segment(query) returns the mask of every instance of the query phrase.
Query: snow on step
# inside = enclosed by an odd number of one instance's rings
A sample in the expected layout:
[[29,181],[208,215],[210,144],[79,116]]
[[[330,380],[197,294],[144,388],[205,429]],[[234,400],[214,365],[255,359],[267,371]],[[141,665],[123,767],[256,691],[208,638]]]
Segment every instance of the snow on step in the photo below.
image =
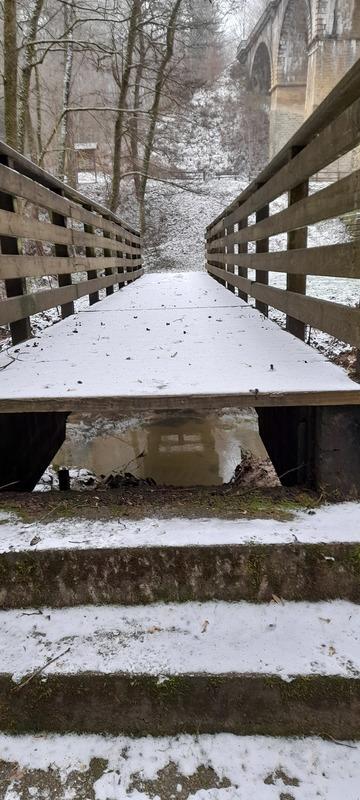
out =
[[[38,797],[37,788],[43,797],[44,786],[49,788],[50,796],[60,800],[76,796],[80,800],[94,794],[95,800],[124,800],[137,797],[146,800],[151,797],[178,797],[189,800],[243,800],[277,800],[282,797],[300,800],[337,800],[343,796],[346,800],[358,800],[360,780],[360,744],[346,743],[342,746],[315,738],[301,739],[274,739],[263,737],[239,737],[227,734],[214,735],[132,739],[127,737],[73,736],[0,736],[0,759],[4,764],[4,784],[8,791],[6,798],[20,800],[25,796]],[[23,794],[24,787],[29,791]]]
[[212,602],[128,607],[98,607],[90,606],[66,609],[18,610],[0,612],[0,673],[12,674],[15,681],[45,664],[49,659],[65,653],[47,668],[47,673],[67,674],[81,672],[122,673],[160,675],[205,673],[210,674],[272,674],[288,680],[297,675],[338,675],[350,678],[360,674],[359,619],[358,607],[348,602],[337,601],[313,604],[301,603],[254,605],[243,603]]
[[[107,520],[66,519],[39,523],[25,524],[15,515],[0,511],[0,553],[12,551],[64,549],[161,547],[202,546],[255,544],[317,543],[360,542],[360,503],[350,502],[334,505],[325,506],[310,512],[295,512],[292,521],[281,522],[273,519],[229,520],[215,518],[199,519],[173,518],[167,519],[147,518],[140,520],[119,519]],[[36,533],[36,545],[31,545]]]
[[[37,341],[26,342],[0,355],[0,396],[3,411],[7,409],[6,401],[24,402],[41,398],[48,401],[61,401],[61,408],[68,410],[71,399],[101,399],[122,398],[127,401],[136,398],[145,402],[163,397],[216,397],[219,405],[229,396],[241,395],[243,403],[251,404],[257,395],[354,392],[360,396],[360,389],[341,368],[327,361],[323,355],[289,334],[237,298],[203,273],[198,274],[196,280],[207,292],[199,307],[187,306],[194,273],[181,273],[168,282],[169,290],[159,297],[160,306],[137,310],[122,308],[121,303],[127,303],[128,287],[123,290],[125,298],[109,302],[109,298],[96,305],[96,312],[81,312],[46,330]],[[146,276],[139,280],[144,296],[149,290],[151,302],[155,302],[158,293],[154,276]],[[182,288],[188,283],[187,299],[182,296]],[[166,294],[169,301],[165,308]]]

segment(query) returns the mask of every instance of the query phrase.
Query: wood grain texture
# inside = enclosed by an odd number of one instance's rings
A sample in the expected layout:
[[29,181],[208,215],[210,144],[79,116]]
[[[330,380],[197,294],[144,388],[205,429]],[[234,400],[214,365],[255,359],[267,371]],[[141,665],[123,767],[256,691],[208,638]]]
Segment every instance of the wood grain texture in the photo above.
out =
[[[360,278],[360,245],[356,243],[349,243],[300,249],[289,251],[271,252],[267,254],[238,254],[226,256],[226,263],[233,264],[249,268],[292,274],[298,274],[329,277],[354,278]],[[211,261],[217,264],[225,264],[225,257],[221,254],[211,254]]]
[[59,305],[65,305],[88,294],[92,294],[104,288],[117,284],[121,284],[135,280],[143,275],[143,270],[142,269],[129,273],[115,273],[104,277],[86,281],[36,293],[14,297],[0,303],[0,325],[4,325],[9,323],[38,313],[49,309]]
[[[331,335],[358,348],[360,347],[360,309],[347,307],[336,303],[317,299],[268,286],[264,286],[248,279],[238,276],[228,275],[228,283],[233,283],[238,289],[302,322]],[[208,266],[208,272],[220,280],[225,271],[212,266]]]

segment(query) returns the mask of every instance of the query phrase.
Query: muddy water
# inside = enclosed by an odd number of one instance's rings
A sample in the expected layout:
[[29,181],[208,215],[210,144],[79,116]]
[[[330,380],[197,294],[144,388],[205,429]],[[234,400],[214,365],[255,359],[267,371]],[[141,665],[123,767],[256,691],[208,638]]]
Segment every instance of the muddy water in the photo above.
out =
[[225,412],[206,415],[150,415],[129,419],[102,419],[91,417],[72,417],[68,424],[66,441],[54,460],[54,467],[86,468],[97,476],[128,472],[139,478],[152,478],[159,484],[178,486],[205,485],[219,485],[229,481],[240,463],[244,452],[253,454],[257,459],[266,459],[267,455],[258,432],[257,415],[247,410],[239,412]]

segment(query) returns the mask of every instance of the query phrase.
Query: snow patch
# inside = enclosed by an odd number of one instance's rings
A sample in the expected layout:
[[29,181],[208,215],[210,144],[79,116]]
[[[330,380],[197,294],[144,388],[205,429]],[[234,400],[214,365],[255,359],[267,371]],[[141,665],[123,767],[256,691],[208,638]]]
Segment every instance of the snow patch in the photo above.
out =
[[[278,800],[281,793],[290,793],[297,800],[338,800],[341,796],[349,800],[358,800],[360,780],[360,744],[346,743],[342,746],[315,738],[299,739],[274,739],[263,737],[240,737],[228,734],[212,735],[133,739],[127,737],[75,736],[21,736],[15,737],[0,735],[0,758],[7,762],[17,764],[21,770],[58,770],[63,784],[73,769],[83,773],[89,769],[92,758],[102,759],[109,763],[94,786],[95,800],[134,800],[140,797],[149,800],[149,792],[134,792],[132,783],[140,781],[155,782],[161,772],[170,765],[174,765],[178,774],[178,780],[186,786],[188,777],[195,776],[199,768],[211,769],[220,781],[228,780],[230,787],[190,792],[187,800]],[[6,796],[6,800],[21,800],[15,776]],[[290,780],[293,785],[285,785]]]
[[325,675],[352,677],[360,677],[360,660],[358,606],[346,601],[340,601],[317,603],[299,602],[262,604],[211,602],[125,607],[121,606],[89,606],[60,609],[43,608],[39,612],[33,609],[0,611],[0,673],[12,675],[14,682],[48,663],[43,678],[50,674],[65,675],[90,672],[107,674],[121,673],[157,676],[162,679],[173,675],[212,674],[244,674],[275,675],[285,681],[292,681],[296,676]]

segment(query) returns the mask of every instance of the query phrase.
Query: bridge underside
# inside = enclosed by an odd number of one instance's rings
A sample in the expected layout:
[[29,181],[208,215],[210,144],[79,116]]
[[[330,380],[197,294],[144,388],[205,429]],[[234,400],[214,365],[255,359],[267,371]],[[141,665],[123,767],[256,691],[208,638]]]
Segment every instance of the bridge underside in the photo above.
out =
[[[229,406],[258,408],[260,432],[278,473],[286,484],[304,483],[331,488],[335,485],[335,473],[342,474],[344,492],[360,489],[360,458],[358,445],[360,428],[360,387],[349,379],[343,370],[327,361],[322,355],[278,327],[204,273],[170,273],[148,274],[135,283],[101,302],[47,329],[42,335],[0,355],[0,488],[10,483],[16,488],[31,488],[48,465],[65,434],[65,420],[68,413],[131,414],[135,411],[192,409],[204,410]],[[39,462],[32,472],[25,464],[32,460]]]

